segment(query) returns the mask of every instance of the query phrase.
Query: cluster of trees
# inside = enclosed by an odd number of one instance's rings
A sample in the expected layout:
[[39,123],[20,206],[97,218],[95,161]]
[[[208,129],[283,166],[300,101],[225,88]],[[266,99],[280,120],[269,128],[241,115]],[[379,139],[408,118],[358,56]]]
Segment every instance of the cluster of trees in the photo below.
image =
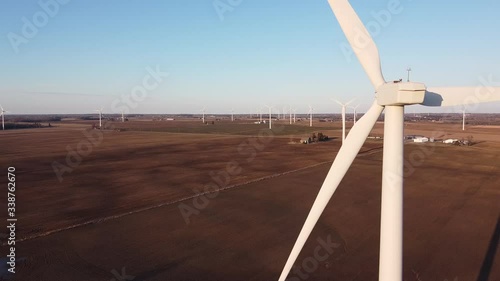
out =
[[62,118],[59,116],[47,116],[33,117],[29,116],[31,117],[19,117],[14,119],[10,118],[13,120],[18,122],[31,123],[50,122],[56,122],[61,121]]
[[[321,132],[320,131],[317,135],[317,141],[325,141],[329,140],[329,137],[326,135],[325,135]],[[315,135],[313,132],[313,139]]]
[[313,133],[310,137],[308,137],[307,141],[302,141],[305,143],[320,142],[324,141],[328,141],[329,139],[329,137],[321,132],[317,133]]
[[39,128],[48,127],[52,127],[49,122],[49,126],[45,126],[38,122],[30,123],[26,123],[22,122],[24,123],[5,123],[5,129],[7,130],[20,129]]

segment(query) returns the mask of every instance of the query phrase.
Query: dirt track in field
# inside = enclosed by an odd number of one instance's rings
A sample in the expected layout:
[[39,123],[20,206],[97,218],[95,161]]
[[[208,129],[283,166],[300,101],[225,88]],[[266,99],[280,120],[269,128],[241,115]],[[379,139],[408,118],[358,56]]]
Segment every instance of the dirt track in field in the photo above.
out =
[[[0,153],[7,156],[0,161],[2,167],[16,166],[19,228],[16,235],[27,240],[17,244],[19,257],[27,258],[19,263],[15,280],[110,280],[117,277],[111,272],[123,269],[136,280],[276,280],[325,176],[340,144],[339,140],[313,145],[290,144],[301,136],[260,137],[213,134],[177,134],[161,132],[104,132],[103,138],[71,173],[66,173],[60,183],[51,166],[54,161],[63,163],[68,152],[66,146],[75,147],[85,137],[78,126],[12,132],[2,134]],[[426,146],[406,144],[405,189],[405,241],[404,280],[500,280],[499,249],[494,247],[500,212],[500,143],[492,128],[470,128],[476,139],[485,141],[473,147]],[[301,280],[377,280],[382,141],[372,140],[366,144],[331,201],[296,264],[301,273],[291,274]],[[217,180],[209,172],[220,173],[231,160],[238,164],[241,172],[229,177],[225,187],[236,187],[222,191],[186,223],[179,209],[179,203],[195,206],[196,191]],[[309,274],[301,263],[315,252],[319,240],[329,237],[335,242],[334,251]],[[428,133],[436,130],[435,125],[406,128],[408,133]],[[459,130],[438,127],[450,135],[460,135]],[[88,222],[96,222],[61,231],[56,231]],[[338,134],[338,128],[333,126],[330,135]],[[381,127],[378,123],[372,134],[377,134]],[[5,195],[2,195],[1,208],[5,206]]]

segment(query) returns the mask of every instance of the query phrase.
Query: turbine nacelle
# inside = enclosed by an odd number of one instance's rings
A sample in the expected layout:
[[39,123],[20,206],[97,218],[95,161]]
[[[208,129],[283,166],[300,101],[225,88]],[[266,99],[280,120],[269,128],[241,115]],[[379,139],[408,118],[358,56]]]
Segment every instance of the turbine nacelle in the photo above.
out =
[[394,82],[385,83],[377,89],[376,97],[378,104],[382,106],[401,105],[406,105],[419,104],[423,103],[425,97],[426,91],[426,87],[423,83],[413,82],[401,82],[398,81]]

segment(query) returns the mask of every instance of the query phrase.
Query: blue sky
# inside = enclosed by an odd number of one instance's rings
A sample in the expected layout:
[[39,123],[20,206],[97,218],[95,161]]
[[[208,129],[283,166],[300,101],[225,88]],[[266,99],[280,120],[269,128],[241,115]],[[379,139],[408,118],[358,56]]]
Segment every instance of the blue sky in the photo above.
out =
[[[210,113],[228,113],[233,107],[236,113],[256,112],[258,107],[268,103],[281,108],[288,104],[305,113],[309,103],[319,112],[340,112],[340,108],[329,99],[349,100],[354,97],[363,112],[373,101],[373,88],[355,57],[346,56],[341,47],[346,41],[326,0],[163,0],[126,1],[110,0],[58,0],[24,1],[4,0],[0,12],[0,63],[0,104],[13,113],[89,113],[102,106],[107,113],[116,112],[113,102],[131,94],[148,74],[147,68],[157,68],[170,74],[129,111],[136,113],[198,113],[204,105]],[[500,82],[499,18],[500,2],[494,0],[460,1],[400,0],[401,13],[392,14],[388,24],[376,20],[375,14],[387,9],[388,4],[398,0],[352,0],[351,3],[364,23],[373,22],[381,28],[373,35],[380,51],[385,80],[394,80],[406,77],[406,67],[412,66],[411,79],[432,86],[477,86],[481,76]],[[40,24],[33,37],[14,47],[8,34],[23,36],[24,17],[32,24],[43,22],[42,13],[46,13],[40,3],[57,3],[58,11],[47,17],[46,25]],[[500,103],[478,106],[474,112],[500,112]],[[451,110],[411,106],[409,112],[446,112]],[[215,9],[214,2],[231,8],[222,14]]]

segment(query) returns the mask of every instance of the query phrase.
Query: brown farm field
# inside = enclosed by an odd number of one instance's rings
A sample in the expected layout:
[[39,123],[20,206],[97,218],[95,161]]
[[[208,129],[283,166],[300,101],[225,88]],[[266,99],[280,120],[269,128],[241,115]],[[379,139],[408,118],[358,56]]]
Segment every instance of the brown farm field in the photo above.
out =
[[[0,131],[0,166],[6,176],[8,167],[16,167],[16,272],[14,280],[277,280],[282,268],[333,159],[340,147],[340,122],[316,123],[317,127],[309,128],[305,122],[295,125],[277,122],[271,132],[266,126],[243,121],[206,125],[190,120],[178,120],[169,122],[132,120],[124,123],[107,123],[108,130],[90,130],[91,121],[74,121],[55,123],[53,128]],[[404,281],[448,280],[500,281],[500,130],[494,126],[469,126],[464,133],[456,124],[423,123],[407,123],[405,134],[418,134],[440,138],[465,138],[471,135],[478,144],[470,147],[451,146],[435,143],[405,144]],[[322,216],[289,276],[289,280],[377,280],[381,189],[382,140],[368,139]],[[312,131],[322,132],[334,138],[328,142],[304,145],[297,142]],[[318,245],[324,248],[325,258],[311,263]],[[372,136],[383,136],[383,123],[378,123],[372,131]],[[2,236],[2,257],[9,255],[6,236]],[[2,192],[0,205],[7,210],[7,192]],[[7,177],[3,177],[2,185],[7,187]],[[0,279],[10,277],[5,271]]]

